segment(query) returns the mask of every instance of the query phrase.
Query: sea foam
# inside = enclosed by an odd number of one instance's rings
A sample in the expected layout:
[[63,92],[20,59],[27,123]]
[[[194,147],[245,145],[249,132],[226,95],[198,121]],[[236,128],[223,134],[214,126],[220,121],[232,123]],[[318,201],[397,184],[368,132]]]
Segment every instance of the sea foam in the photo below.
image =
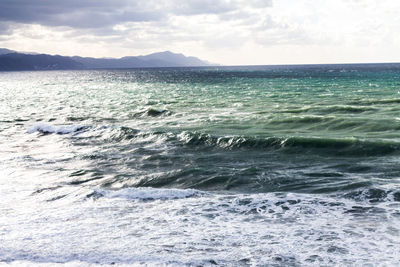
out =
[[126,188],[118,190],[113,190],[95,189],[95,192],[99,194],[108,198],[136,199],[137,200],[161,200],[178,199],[187,198],[191,197],[204,195],[205,193],[198,190],[192,189],[169,189],[147,188]]
[[78,125],[53,125],[44,123],[40,123],[32,126],[26,131],[31,134],[31,133],[38,132],[46,134],[54,133],[59,134],[66,134],[83,130],[83,129],[87,128],[86,126]]

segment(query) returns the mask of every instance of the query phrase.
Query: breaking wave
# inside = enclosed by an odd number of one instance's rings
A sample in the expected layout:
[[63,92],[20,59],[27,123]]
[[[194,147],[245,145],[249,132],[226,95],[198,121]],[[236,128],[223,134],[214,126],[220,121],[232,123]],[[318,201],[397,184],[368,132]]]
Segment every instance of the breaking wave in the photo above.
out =
[[179,199],[200,196],[206,193],[193,189],[169,189],[147,188],[122,188],[124,189],[115,190],[95,189],[95,193],[101,196],[109,198],[133,199],[138,200],[162,200]]
[[32,133],[37,132],[45,134],[49,134],[53,133],[60,134],[67,134],[75,132],[81,131],[88,128],[87,126],[79,125],[53,125],[44,123],[40,123],[33,126],[29,128],[27,132],[31,134]]
[[[304,152],[317,151],[320,153],[328,153],[332,155],[359,156],[377,156],[400,152],[400,143],[395,141],[382,139],[372,140],[367,140],[355,137],[343,138],[333,138],[306,136],[274,136],[268,137],[246,136],[216,136],[206,133],[186,131],[178,132],[159,131],[147,132],[123,126],[124,127],[102,127],[92,128],[93,131],[105,130],[109,132],[94,136],[100,137],[110,142],[116,142],[127,141],[153,143],[167,142],[178,145],[212,147],[232,150],[235,149],[263,149],[289,151]],[[66,134],[83,131],[89,129],[89,126],[75,125],[61,125],[37,124],[28,129],[28,133],[39,132],[45,134]]]

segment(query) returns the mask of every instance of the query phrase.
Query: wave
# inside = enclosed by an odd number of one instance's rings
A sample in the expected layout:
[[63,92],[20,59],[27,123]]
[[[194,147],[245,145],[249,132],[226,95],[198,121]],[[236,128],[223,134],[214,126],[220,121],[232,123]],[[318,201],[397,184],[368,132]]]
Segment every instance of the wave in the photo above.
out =
[[[201,197],[209,195],[207,192],[194,189],[155,188],[153,187],[128,187],[130,188],[114,189],[101,189],[97,188],[93,189],[94,194],[89,196],[103,197],[117,199],[148,201],[157,200],[172,200],[196,197]],[[369,203],[396,202],[400,202],[400,190],[387,190],[379,188],[359,188],[361,189],[352,190],[348,192],[340,192],[329,194],[340,199],[349,199],[361,203]],[[300,201],[289,200],[287,204],[295,204]],[[260,196],[266,193],[259,193],[257,194],[253,194],[253,196]],[[282,194],[297,194],[299,193],[282,192]],[[282,204],[282,201],[276,202],[278,206]],[[221,194],[221,196],[225,196],[226,192]],[[323,196],[320,194],[314,194],[317,196]],[[277,194],[280,192],[272,193],[273,194]],[[272,199],[268,200],[272,202]]]
[[313,116],[296,116],[288,118],[278,119],[280,120],[274,120],[270,121],[270,124],[297,124],[295,123],[302,124],[311,124],[327,122],[334,119],[334,117],[328,117],[312,115]]
[[93,127],[78,125],[61,125],[57,126],[48,124],[37,124],[28,129],[28,133],[40,132],[44,134],[65,134],[84,131],[90,128],[95,132],[100,130],[107,131],[99,135],[99,133],[94,134],[93,137],[101,137],[107,142],[112,142],[133,141],[138,143],[155,144],[168,143],[176,145],[211,147],[226,149],[230,150],[239,149],[266,150],[279,150],[291,152],[300,152],[315,151],[328,153],[334,155],[357,156],[377,156],[400,152],[400,142],[386,139],[375,139],[371,140],[352,137],[336,138],[332,138],[308,136],[274,136],[268,137],[246,136],[214,136],[206,133],[186,131],[179,132],[159,131],[153,131],[145,132],[125,126],[119,127]]
[[[337,131],[342,131],[344,135],[357,134],[380,133],[385,134],[389,132],[395,133],[400,130],[400,126],[396,118],[391,117],[387,118],[373,118],[375,117],[368,118],[360,116],[353,116],[348,112],[337,111],[336,114],[342,113],[337,116],[333,114],[336,107],[327,107],[320,110],[314,110],[321,115],[308,115],[284,117],[277,117],[270,119],[264,127],[265,128],[269,128],[280,132],[284,132],[296,130],[301,131],[306,131],[310,133],[318,133],[318,131],[330,131],[327,133],[337,133]],[[360,112],[373,111],[373,109],[360,109],[362,110],[352,112],[355,113]]]
[[355,106],[353,102],[353,105],[332,105],[312,106],[299,108],[285,109],[278,112],[281,113],[291,113],[298,114],[302,113],[313,112],[317,114],[330,114],[334,113],[343,114],[357,114],[369,111],[373,111],[377,110],[377,109],[373,107],[363,106]]
[[[198,132],[185,131],[176,133],[169,131],[147,132],[127,127],[91,127],[82,134],[68,136],[74,144],[95,147],[94,151],[78,157],[90,163],[86,169],[72,170],[65,184],[73,186],[98,186],[102,188],[123,188],[118,190],[99,190],[96,195],[103,197],[145,200],[185,198],[203,195],[200,191],[189,189],[154,189],[158,188],[192,188],[209,191],[272,192],[304,192],[316,194],[349,194],[348,198],[357,199],[365,198],[372,202],[390,198],[396,201],[400,200],[399,191],[384,191],[373,188],[380,178],[390,179],[397,177],[398,169],[393,161],[384,161],[385,165],[379,164],[381,159],[377,156],[400,152],[400,143],[382,140],[363,140],[355,138],[329,138],[293,136],[289,137],[214,136]],[[318,160],[318,167],[313,161]]]
[[140,188],[125,188],[117,190],[94,189],[95,193],[98,195],[109,198],[135,199],[136,200],[164,200],[179,199],[193,197],[201,196],[207,193],[197,190],[193,189],[161,189],[149,187],[145,188],[138,187]]
[[356,102],[352,102],[349,104],[360,105],[374,105],[391,104],[395,104],[400,103],[400,98],[391,98],[387,99],[377,99],[361,100]]
[[53,125],[44,123],[40,123],[40,124],[33,125],[33,126],[29,128],[27,132],[31,134],[31,133],[38,132],[44,134],[49,134],[53,133],[60,134],[67,134],[75,132],[81,131],[88,128],[88,126],[78,125]]
[[354,114],[362,113],[368,111],[373,111],[377,109],[370,107],[364,107],[348,105],[334,105],[332,106],[326,106],[319,107],[314,110],[318,111],[322,111],[328,113],[356,113]]
[[253,148],[254,149],[296,149],[317,149],[321,151],[324,150],[330,153],[342,155],[368,156],[373,155],[383,155],[400,151],[400,143],[391,141],[378,140],[374,141],[363,140],[355,138],[333,138],[311,137],[271,137],[263,138],[239,136],[227,137],[214,137],[208,134],[187,132],[183,132],[177,136],[178,139],[188,145],[196,145],[215,146],[228,149]]
[[[216,191],[214,191],[209,193],[195,189],[190,188],[188,189],[164,188],[144,187],[127,187],[129,188],[115,189],[94,188],[92,194],[88,195],[90,197],[102,197],[116,199],[147,201],[160,200],[173,200],[208,196],[212,194],[216,195]],[[328,194],[335,198],[344,200],[346,199],[354,201],[358,203],[363,203],[367,204],[389,202],[400,202],[400,191],[392,189],[388,190],[377,188],[361,188],[359,189],[351,190],[347,192],[339,192]],[[263,196],[270,193],[270,197],[268,201],[274,202],[272,198],[273,194],[297,194],[301,195],[301,193],[287,192],[281,191],[283,192],[275,192],[251,194],[252,197]],[[299,200],[288,200],[286,204],[291,205],[299,203]],[[222,197],[230,195],[226,192],[222,192],[218,195]],[[275,205],[279,206],[285,202],[280,201],[276,201]],[[312,195],[319,196],[323,196],[317,193]],[[249,203],[243,202],[247,205]]]
[[130,116],[132,118],[150,117],[168,116],[172,114],[172,112],[168,110],[164,109],[157,109],[151,108],[146,110],[138,112]]
[[344,194],[344,197],[358,201],[366,201],[370,203],[381,202],[400,202],[400,191],[392,189],[388,190],[377,188],[368,188],[364,189],[360,189],[349,192]]

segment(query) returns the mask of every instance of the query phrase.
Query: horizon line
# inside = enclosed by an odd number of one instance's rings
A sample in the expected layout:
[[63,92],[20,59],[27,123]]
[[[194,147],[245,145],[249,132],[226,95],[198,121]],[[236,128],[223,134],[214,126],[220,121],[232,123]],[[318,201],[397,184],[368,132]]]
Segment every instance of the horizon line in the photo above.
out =
[[[134,55],[127,55],[120,57],[98,57],[78,55],[68,56],[59,54],[55,54],[36,52],[30,52],[18,51],[8,48],[0,47],[0,49],[6,49],[12,51],[11,53],[16,53],[28,55],[48,55],[53,56],[72,57],[92,58],[97,59],[121,59],[127,57],[141,57],[150,55],[158,53],[163,53],[167,52],[188,57],[193,57],[198,59],[209,63],[209,66],[199,66],[165,67],[143,67],[121,68],[115,68],[118,69],[125,69],[148,68],[185,68],[196,67],[200,68],[213,67],[250,67],[273,66],[300,66],[323,65],[362,65],[385,64],[400,64],[400,61],[373,62],[354,62],[316,63],[289,63],[255,64],[230,64],[210,63],[207,59],[203,59],[196,56],[186,55],[180,52],[174,52],[170,50],[166,50],[154,52],[148,54]],[[0,54],[2,56],[7,54]]]

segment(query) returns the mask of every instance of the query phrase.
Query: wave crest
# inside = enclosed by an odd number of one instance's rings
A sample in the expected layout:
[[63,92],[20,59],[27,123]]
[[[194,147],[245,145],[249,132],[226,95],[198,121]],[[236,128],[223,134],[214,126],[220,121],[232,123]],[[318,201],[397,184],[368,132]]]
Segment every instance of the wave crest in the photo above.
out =
[[146,188],[138,187],[140,188],[126,188],[115,190],[95,189],[95,192],[100,195],[109,198],[117,198],[137,200],[164,200],[179,199],[200,196],[206,193],[193,189],[170,189]]
[[40,124],[33,125],[33,126],[29,128],[27,132],[31,134],[31,133],[38,132],[45,134],[49,134],[53,133],[60,134],[66,134],[80,131],[85,129],[89,127],[81,125],[53,125],[44,123],[40,123]]
[[262,149],[300,149],[304,152],[304,149],[316,149],[334,154],[363,156],[389,154],[400,150],[400,143],[380,140],[378,141],[368,141],[355,138],[331,138],[309,137],[268,137],[264,138],[240,136],[222,137],[214,137],[208,134],[187,132],[183,132],[177,136],[178,139],[188,145],[199,145],[216,146],[229,149],[245,148]]

